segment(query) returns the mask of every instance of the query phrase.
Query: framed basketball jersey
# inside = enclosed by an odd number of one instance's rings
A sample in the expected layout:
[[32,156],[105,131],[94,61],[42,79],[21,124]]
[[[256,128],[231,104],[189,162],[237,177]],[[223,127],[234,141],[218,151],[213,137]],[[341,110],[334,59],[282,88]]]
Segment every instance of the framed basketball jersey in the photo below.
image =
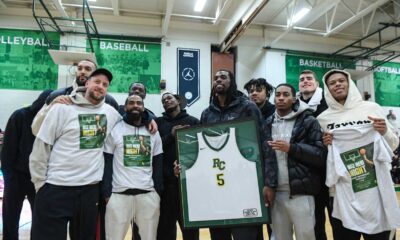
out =
[[185,228],[199,227],[230,226],[234,225],[259,224],[270,222],[269,210],[265,206],[262,192],[264,184],[262,155],[260,149],[261,142],[259,136],[255,118],[246,118],[216,124],[202,125],[177,130],[176,141],[178,161],[181,165],[180,184],[180,194],[184,226]]

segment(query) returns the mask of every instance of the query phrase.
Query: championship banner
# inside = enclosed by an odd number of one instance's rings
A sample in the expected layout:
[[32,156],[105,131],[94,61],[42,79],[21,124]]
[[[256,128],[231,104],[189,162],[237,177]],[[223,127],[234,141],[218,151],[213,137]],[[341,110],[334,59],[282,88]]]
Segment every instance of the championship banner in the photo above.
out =
[[[132,82],[140,82],[144,84],[149,94],[160,94],[160,89],[159,87],[161,75],[161,43],[153,43],[136,41],[112,39],[102,39],[100,40],[92,40],[93,45],[97,61],[99,67],[104,67],[111,71],[113,75],[113,80],[110,85],[109,90],[111,92],[128,93],[129,87]],[[90,46],[88,41],[86,44],[87,52],[90,52]]]
[[[400,107],[400,63],[388,62],[380,66],[375,69],[373,74],[374,78],[375,97],[375,101],[382,106],[387,106]],[[376,62],[374,60],[374,65]]]
[[183,219],[184,228],[242,225],[248,224],[253,225],[270,222],[269,209],[265,207],[263,192],[264,181],[263,176],[263,164],[257,125],[253,117],[216,124],[210,124],[178,129],[176,135],[178,160],[181,166],[180,181],[180,188]]
[[[49,47],[42,32],[38,31],[26,30],[0,29],[0,89],[7,89],[32,90],[56,89],[58,81],[58,67],[53,61],[48,52]],[[57,33],[48,33],[49,39],[56,44],[60,44],[60,35]]]
[[200,60],[199,62],[200,56],[200,49],[190,49],[178,48],[177,50],[178,58],[177,56],[178,62],[178,67],[177,71],[178,79],[178,94],[184,96],[187,100],[187,105],[190,106],[196,101],[200,98],[200,91],[199,87],[200,79]]
[[298,86],[300,73],[304,70],[311,70],[315,72],[319,81],[321,87],[323,88],[323,84],[322,79],[323,75],[328,71],[332,69],[355,69],[355,65],[352,61],[346,60],[342,60],[310,56],[302,55],[287,55],[285,60],[286,64],[286,81],[294,87],[298,92]]

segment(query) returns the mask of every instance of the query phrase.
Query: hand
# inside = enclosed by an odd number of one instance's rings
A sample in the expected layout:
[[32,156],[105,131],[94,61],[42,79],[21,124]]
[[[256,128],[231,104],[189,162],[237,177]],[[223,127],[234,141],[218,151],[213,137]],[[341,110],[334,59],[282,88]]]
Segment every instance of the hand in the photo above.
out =
[[326,147],[327,146],[332,144],[333,137],[333,134],[329,132],[324,132],[323,135],[323,143]]
[[57,97],[51,102],[51,105],[58,103],[62,104],[71,105],[72,103],[72,101],[70,97],[66,95],[62,95]]
[[263,194],[266,208],[267,207],[272,207],[274,202],[275,196],[275,191],[274,189],[270,187],[264,186],[263,190]]
[[273,141],[268,141],[268,143],[272,148],[272,149],[281,151],[287,153],[289,152],[290,148],[290,144],[288,142],[281,140],[277,140]]
[[369,116],[368,115],[368,119],[372,121],[373,123],[373,128],[382,135],[384,135],[387,131],[387,127],[385,119],[381,118],[377,118]]
[[179,177],[181,170],[181,165],[179,164],[178,163],[176,159],[174,162],[174,175],[177,177]]
[[176,135],[176,130],[187,127],[190,125],[178,125],[174,126],[171,130],[171,134],[174,138]]
[[158,130],[158,126],[156,122],[155,123],[154,119],[152,119],[148,126],[148,128],[151,134],[155,134]]

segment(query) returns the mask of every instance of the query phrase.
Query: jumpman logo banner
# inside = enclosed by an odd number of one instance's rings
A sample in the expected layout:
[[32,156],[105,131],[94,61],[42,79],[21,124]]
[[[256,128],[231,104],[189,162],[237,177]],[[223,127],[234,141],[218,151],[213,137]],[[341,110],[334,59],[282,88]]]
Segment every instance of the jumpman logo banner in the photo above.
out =
[[178,94],[184,96],[187,101],[187,105],[190,106],[199,99],[200,95],[199,81],[200,79],[200,68],[199,64],[200,54],[200,49],[190,49],[178,48],[177,50],[178,58],[177,56],[178,62],[178,67],[177,71],[178,79]]

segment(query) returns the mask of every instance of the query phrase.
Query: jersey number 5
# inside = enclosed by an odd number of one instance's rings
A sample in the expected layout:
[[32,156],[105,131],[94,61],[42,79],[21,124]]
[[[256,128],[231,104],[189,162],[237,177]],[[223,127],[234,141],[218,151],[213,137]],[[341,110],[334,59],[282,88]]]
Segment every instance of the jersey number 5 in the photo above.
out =
[[222,173],[220,174],[218,174],[216,175],[217,181],[218,186],[223,186],[224,184],[225,183],[223,178],[224,174]]

